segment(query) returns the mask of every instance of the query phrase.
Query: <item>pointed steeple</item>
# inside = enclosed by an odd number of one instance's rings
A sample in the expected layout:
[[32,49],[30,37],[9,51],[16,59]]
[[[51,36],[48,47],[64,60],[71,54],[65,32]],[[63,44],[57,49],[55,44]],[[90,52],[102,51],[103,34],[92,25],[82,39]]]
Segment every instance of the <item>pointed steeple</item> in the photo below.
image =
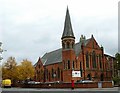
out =
[[75,39],[74,34],[72,28],[70,16],[69,11],[67,6],[67,8],[66,15],[64,25],[64,30],[62,36],[61,40],[62,39],[67,37],[71,37]]

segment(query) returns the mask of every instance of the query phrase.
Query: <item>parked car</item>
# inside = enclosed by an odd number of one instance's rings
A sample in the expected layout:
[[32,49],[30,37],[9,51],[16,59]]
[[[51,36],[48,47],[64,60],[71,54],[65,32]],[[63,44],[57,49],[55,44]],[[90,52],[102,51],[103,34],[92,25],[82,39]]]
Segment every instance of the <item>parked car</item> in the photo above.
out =
[[82,83],[82,80],[77,80],[76,83]]
[[92,80],[83,80],[82,83],[86,83],[93,82]]
[[94,81],[91,80],[78,80],[75,82],[80,83],[89,83]]
[[40,84],[40,82],[33,81],[29,81],[28,84]]
[[35,84],[35,81],[29,81],[28,84]]
[[9,79],[4,79],[6,80],[2,80],[2,86],[5,88],[11,88],[11,80]]

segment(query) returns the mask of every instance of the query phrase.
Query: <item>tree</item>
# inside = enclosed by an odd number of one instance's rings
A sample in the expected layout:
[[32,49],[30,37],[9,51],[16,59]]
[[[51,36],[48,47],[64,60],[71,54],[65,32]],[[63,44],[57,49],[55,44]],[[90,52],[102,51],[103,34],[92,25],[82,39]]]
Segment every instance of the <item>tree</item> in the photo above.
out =
[[18,66],[17,70],[18,72],[18,76],[19,80],[33,79],[35,71],[31,61],[29,61],[26,59],[27,60],[23,60],[23,62],[20,62],[22,63]]
[[14,57],[9,57],[5,63],[3,64],[2,71],[2,78],[5,79],[11,79],[12,81],[12,82],[16,80],[17,79],[17,75],[16,71],[17,67],[17,63]]
[[15,68],[17,64],[15,58],[13,57],[9,57],[7,61],[4,65],[5,68],[10,69],[14,69]]
[[116,53],[115,57],[117,61],[117,69],[120,70],[120,54],[118,53]]
[[35,71],[31,61],[26,60],[28,59],[22,61],[21,64],[17,65],[17,63],[14,57],[9,57],[5,63],[3,64],[2,71],[2,78],[5,79],[11,79],[13,84],[14,83],[16,82],[16,81],[29,79],[33,79],[34,75],[34,71]]
[[120,54],[118,53],[115,54],[116,62],[114,64],[114,70],[115,72],[113,73],[117,73],[116,74],[113,78],[114,83],[116,84],[120,84]]

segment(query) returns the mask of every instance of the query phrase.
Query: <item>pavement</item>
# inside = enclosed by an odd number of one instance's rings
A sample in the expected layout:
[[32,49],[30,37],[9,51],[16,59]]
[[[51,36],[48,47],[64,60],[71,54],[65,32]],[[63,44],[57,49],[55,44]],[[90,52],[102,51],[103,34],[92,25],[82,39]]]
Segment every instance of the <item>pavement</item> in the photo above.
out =
[[47,89],[33,88],[4,88],[2,89],[2,93],[120,93],[120,87],[115,87],[113,88],[77,88],[73,90],[71,89]]

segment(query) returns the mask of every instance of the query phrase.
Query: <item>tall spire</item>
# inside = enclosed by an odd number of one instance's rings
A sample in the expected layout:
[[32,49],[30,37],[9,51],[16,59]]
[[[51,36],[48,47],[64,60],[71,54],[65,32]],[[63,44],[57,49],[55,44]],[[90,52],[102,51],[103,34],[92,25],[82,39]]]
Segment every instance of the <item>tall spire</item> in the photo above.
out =
[[68,6],[67,8],[66,15],[64,25],[64,30],[62,36],[61,40],[62,39],[68,37],[70,37],[75,38],[74,35],[72,28],[70,17],[69,12]]

